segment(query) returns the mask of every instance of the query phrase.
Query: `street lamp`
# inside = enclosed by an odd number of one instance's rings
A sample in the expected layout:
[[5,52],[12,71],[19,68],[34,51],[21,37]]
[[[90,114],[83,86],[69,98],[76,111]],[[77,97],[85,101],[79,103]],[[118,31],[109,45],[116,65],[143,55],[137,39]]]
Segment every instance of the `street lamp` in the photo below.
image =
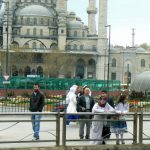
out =
[[108,38],[108,66],[107,70],[108,68],[107,73],[107,87],[109,92],[109,79],[110,65],[110,46],[111,32],[111,25],[107,25],[104,27],[107,27],[109,31]]
[[4,76],[5,81],[3,81],[3,84],[5,84],[5,97],[7,101],[7,85],[11,82],[7,80],[9,79],[8,71],[8,64],[9,50],[8,39],[9,41],[8,37],[9,39],[8,35],[9,37],[9,1],[4,1],[1,3],[6,3],[7,7],[6,6],[7,10],[7,17],[6,24],[7,22],[6,27],[6,36],[7,34],[6,43],[6,71],[5,69],[6,73]]
[[3,22],[6,22],[6,30],[5,28],[6,34],[6,62],[5,71],[6,73],[4,74],[8,75],[9,71],[8,70],[8,61],[9,57],[8,59],[9,55],[9,43],[8,45],[9,41],[9,1],[3,1],[1,2],[6,4],[6,9],[4,10],[7,10],[7,15],[6,13],[7,17],[7,19]]
[[7,19],[6,23],[7,21],[6,32],[7,36],[6,43],[6,74],[7,76],[9,71],[8,70],[8,64],[9,50],[9,46],[8,42],[9,38],[9,1],[5,2],[2,2],[7,4]]

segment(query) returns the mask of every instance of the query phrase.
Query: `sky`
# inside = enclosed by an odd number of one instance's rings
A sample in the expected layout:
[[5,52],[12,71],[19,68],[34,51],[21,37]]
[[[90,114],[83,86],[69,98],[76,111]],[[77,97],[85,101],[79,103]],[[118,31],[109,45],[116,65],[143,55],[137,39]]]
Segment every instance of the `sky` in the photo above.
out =
[[[132,46],[132,30],[134,27],[135,31],[135,45],[139,45],[143,43],[148,43],[146,44],[150,45],[150,0],[108,0],[108,17],[107,22],[108,20],[108,25],[111,25],[111,44],[114,45],[128,46]],[[68,0],[68,11],[74,11],[78,17],[80,17],[86,26],[88,23],[88,16],[86,10],[88,7],[89,0]],[[98,23],[98,16],[97,14],[96,19],[97,25]],[[98,9],[98,1],[100,0],[96,0],[97,3],[96,6]]]

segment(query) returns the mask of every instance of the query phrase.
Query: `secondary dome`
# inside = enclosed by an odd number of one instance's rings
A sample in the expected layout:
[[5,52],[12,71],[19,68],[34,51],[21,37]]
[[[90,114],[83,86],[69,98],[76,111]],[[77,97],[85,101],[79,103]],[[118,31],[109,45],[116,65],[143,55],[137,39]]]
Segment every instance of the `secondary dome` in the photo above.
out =
[[143,48],[140,47],[136,49],[136,52],[145,52],[147,51]]
[[130,87],[130,90],[133,91],[141,92],[141,90],[144,94],[146,91],[150,91],[150,70],[146,71],[142,72],[144,73],[139,74],[133,82]]
[[83,23],[81,21],[75,20],[73,20],[67,23],[67,25],[68,28],[73,28],[82,29],[83,27]]
[[16,14],[18,16],[42,16],[53,17],[53,16],[52,12],[51,12],[46,8],[42,6],[38,5],[32,5],[28,6],[22,9],[17,11]]

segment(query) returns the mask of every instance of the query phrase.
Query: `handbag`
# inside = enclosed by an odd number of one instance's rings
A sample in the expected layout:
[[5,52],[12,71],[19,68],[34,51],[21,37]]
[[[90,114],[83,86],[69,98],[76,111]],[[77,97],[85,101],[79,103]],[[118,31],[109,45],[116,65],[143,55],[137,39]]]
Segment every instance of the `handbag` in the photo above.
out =
[[110,138],[111,134],[110,127],[108,126],[103,126],[102,132],[102,136],[105,140],[105,138]]

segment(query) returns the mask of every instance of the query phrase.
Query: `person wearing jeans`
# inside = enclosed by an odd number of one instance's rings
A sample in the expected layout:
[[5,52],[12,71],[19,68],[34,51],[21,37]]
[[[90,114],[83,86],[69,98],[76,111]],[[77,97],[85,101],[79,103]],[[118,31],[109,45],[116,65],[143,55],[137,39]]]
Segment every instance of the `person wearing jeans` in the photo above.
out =
[[[39,87],[36,83],[34,86],[34,90],[30,98],[30,103],[29,110],[32,112],[42,112],[44,105],[44,95],[39,91]],[[32,126],[34,134],[33,136],[33,140],[39,140],[40,125],[41,115],[40,115],[35,114],[31,116]]]
[[32,122],[32,126],[34,133],[33,137],[34,137],[35,140],[38,140],[39,138],[40,124],[41,115],[32,115],[31,118]]

